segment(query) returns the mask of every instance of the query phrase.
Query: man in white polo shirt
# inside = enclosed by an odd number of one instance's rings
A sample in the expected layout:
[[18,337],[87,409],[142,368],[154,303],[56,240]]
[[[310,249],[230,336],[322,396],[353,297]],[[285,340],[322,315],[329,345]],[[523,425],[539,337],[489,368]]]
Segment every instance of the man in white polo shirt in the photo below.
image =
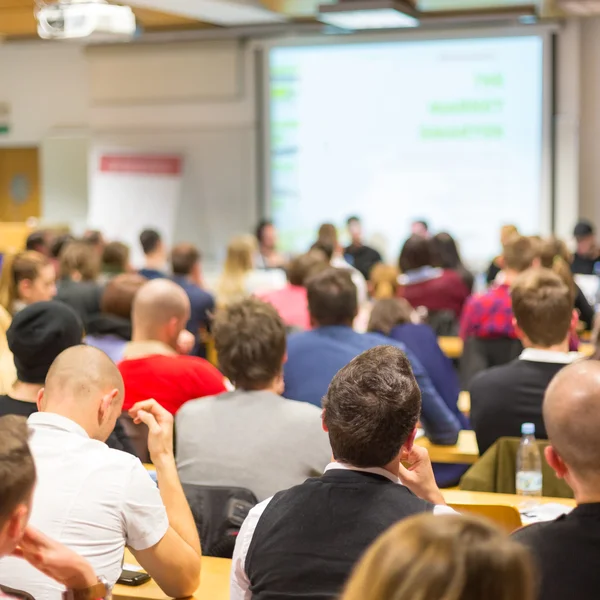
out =
[[[119,577],[125,546],[129,547],[137,559],[169,596],[180,597],[194,594],[199,582],[201,551],[196,526],[178,478],[173,453],[173,418],[153,400],[137,403],[129,412],[136,423],[145,423],[149,430],[148,445],[156,469],[160,492],[137,458],[125,453],[110,449],[104,443],[113,429],[123,404],[123,382],[118,370],[106,355],[93,347],[77,346],[62,352],[52,366],[38,400],[39,413],[33,414],[28,422],[32,431],[31,450],[36,463],[38,482],[33,501],[31,524],[88,560],[97,574],[113,585]],[[6,558],[0,565],[0,580],[4,585],[30,593],[37,600],[58,600],[64,588],[20,560]]]

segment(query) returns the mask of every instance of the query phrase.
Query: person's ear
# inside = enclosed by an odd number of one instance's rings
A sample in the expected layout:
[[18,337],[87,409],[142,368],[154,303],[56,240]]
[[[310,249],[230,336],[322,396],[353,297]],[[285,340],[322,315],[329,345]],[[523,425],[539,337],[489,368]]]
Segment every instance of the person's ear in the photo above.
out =
[[321,417],[322,421],[322,428],[325,433],[329,433],[329,431],[325,421],[325,410],[323,409]]
[[416,437],[418,429],[415,427],[409,436],[407,440],[403,446],[403,450],[404,448],[409,454],[412,450]]
[[45,404],[44,399],[45,388],[42,387],[38,392],[37,396],[36,403],[38,410],[38,411],[43,412]]
[[288,355],[287,350],[284,354],[282,361],[282,365],[285,365],[287,363],[288,359]]
[[32,280],[28,279],[22,279],[17,285],[17,296],[27,301],[30,297],[33,284]]
[[497,263],[498,267],[502,270],[505,268],[506,264],[506,263],[505,259],[503,255],[499,255],[501,256],[498,256],[495,262]]
[[570,327],[570,332],[573,333],[577,333],[578,325],[580,320],[578,311],[574,308],[572,312],[572,317]]
[[111,417],[113,410],[113,404],[115,400],[119,394],[119,390],[115,388],[108,393],[103,396],[100,403],[98,411],[98,422],[101,424]]
[[523,331],[519,326],[517,321],[515,317],[513,315],[512,319],[512,323],[515,330],[516,336],[522,341],[529,341],[527,337]]
[[8,518],[3,528],[0,528],[0,536],[6,538],[7,542],[3,542],[3,546],[6,544],[10,549],[11,552],[20,542],[24,534],[29,518],[30,511],[28,507],[25,503],[20,503],[13,511]]
[[564,479],[568,474],[568,468],[560,456],[553,447],[550,445],[545,448],[544,453],[546,460],[549,465],[554,471],[559,479]]

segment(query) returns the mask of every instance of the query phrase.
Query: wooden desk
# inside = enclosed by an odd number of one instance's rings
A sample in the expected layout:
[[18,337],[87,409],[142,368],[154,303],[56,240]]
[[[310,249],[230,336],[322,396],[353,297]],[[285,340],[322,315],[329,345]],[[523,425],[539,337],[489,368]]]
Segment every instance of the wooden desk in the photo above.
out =
[[457,337],[445,337],[443,336],[438,338],[438,342],[441,349],[449,358],[453,359],[457,359],[461,357],[463,352],[463,342],[461,338]]
[[475,435],[473,431],[464,430],[459,433],[459,438],[457,444],[453,446],[441,446],[432,444],[428,439],[424,437],[417,439],[415,443],[428,449],[432,462],[441,463],[450,463],[473,464],[479,459],[479,452]]
[[[511,494],[505,494],[478,492],[455,490],[441,490],[445,500],[449,504],[479,504],[502,505],[508,505],[517,508],[523,503],[523,498],[519,496]],[[541,498],[535,498],[535,502],[540,504],[553,503],[562,504],[571,507],[576,507],[575,499],[543,497]]]
[[[232,560],[209,557],[202,557],[202,566],[201,583],[193,598],[197,600],[229,600],[229,585],[231,565]],[[116,600],[166,600],[170,597],[163,593],[153,580],[140,586],[126,586],[117,584],[113,590],[112,596]],[[125,555],[125,563],[138,564],[127,549]]]

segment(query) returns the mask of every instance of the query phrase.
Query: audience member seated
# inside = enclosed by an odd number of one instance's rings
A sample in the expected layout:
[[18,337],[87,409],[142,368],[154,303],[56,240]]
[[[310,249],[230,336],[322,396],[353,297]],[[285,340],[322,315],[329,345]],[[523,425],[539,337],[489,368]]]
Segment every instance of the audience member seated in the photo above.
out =
[[260,298],[274,306],[287,327],[305,330],[311,329],[306,288],[306,283],[311,276],[327,268],[327,262],[325,256],[320,251],[311,251],[292,260],[286,269],[288,282],[287,286],[282,289],[259,294]]
[[180,478],[185,483],[247,488],[261,501],[284,489],[302,483],[306,478],[323,472],[331,457],[331,450],[328,439],[321,427],[321,410],[311,404],[284,399],[281,395],[283,388],[283,366],[286,356],[286,337],[285,326],[274,307],[257,299],[246,299],[222,309],[217,313],[214,325],[215,344],[221,370],[235,386],[235,391],[186,403],[176,416],[177,448],[177,461]]
[[600,413],[597,408],[600,395],[600,365],[595,361],[581,361],[563,369],[554,379],[547,390],[544,402],[543,413],[550,444],[545,451],[545,458],[556,474],[572,488],[577,506],[570,514],[561,517],[554,521],[536,524],[520,530],[514,534],[517,540],[527,546],[533,554],[539,574],[539,600],[562,600],[569,598],[580,600],[589,600],[597,598],[600,587],[600,571],[598,567],[600,559],[600,449],[598,432],[600,428]]
[[187,330],[194,335],[195,341],[192,353],[197,356],[205,354],[204,344],[209,328],[210,317],[215,308],[215,301],[212,295],[202,288],[201,261],[200,251],[191,244],[183,243],[172,248],[171,258],[173,277],[173,281],[182,287],[188,296],[191,308],[190,318],[186,326]]
[[139,270],[139,274],[149,280],[160,278],[164,278],[167,276],[165,271],[167,260],[167,253],[165,245],[158,231],[151,229],[144,229],[140,235],[140,242],[145,258],[144,267]]
[[[426,324],[412,322],[413,311],[405,299],[392,298],[378,301],[373,309],[367,331],[385,335],[396,341],[403,343],[417,358],[429,375],[435,390],[458,421],[462,429],[469,429],[468,419],[458,410],[458,399],[460,388],[457,374],[451,361],[439,347],[436,335],[430,327]],[[456,486],[460,478],[468,468],[464,465],[444,464],[434,464],[434,470],[438,486],[443,487]]]
[[127,342],[131,341],[132,333],[131,315],[134,298],[138,291],[147,281],[143,276],[134,273],[117,275],[107,283],[102,294],[100,306],[100,313],[93,315],[88,319],[87,328],[86,344],[93,346],[103,351],[116,363],[120,362],[123,358]]
[[[117,368],[104,353],[91,347],[79,346],[64,351],[52,365],[38,401],[40,412],[30,416],[28,422],[32,431],[31,450],[36,466],[38,481],[32,504],[31,524],[88,560],[96,572],[112,586],[120,576],[125,546],[130,548],[138,561],[168,596],[179,597],[193,595],[199,583],[201,553],[197,530],[178,478],[172,450],[173,421],[171,416],[153,400],[135,405],[130,412],[135,421],[145,423],[149,431],[149,446],[159,482],[160,492],[138,459],[126,453],[109,449],[104,443],[121,413],[124,393],[123,382]],[[59,599],[63,587],[17,558],[0,561],[0,580],[7,586],[27,592],[37,600]]]
[[102,262],[100,280],[104,284],[117,275],[124,273],[133,272],[129,261],[130,251],[129,247],[121,242],[115,241],[107,244],[104,248],[102,256]]
[[51,236],[49,232],[44,230],[37,230],[28,235],[26,242],[26,251],[34,251],[46,257],[50,257],[51,253]]
[[156,279],[143,285],[137,293],[133,302],[132,319],[133,326],[132,341],[125,347],[124,360],[118,365],[125,383],[126,396],[124,410],[145,399],[153,398],[171,414],[175,414],[186,401],[206,396],[213,396],[225,391],[224,378],[218,370],[201,357],[177,355],[177,345],[180,334],[190,317],[190,304],[186,292],[175,283],[164,279]]
[[[110,594],[110,590],[106,583],[97,577],[90,563],[65,546],[49,538],[28,524],[36,481],[36,468],[28,443],[30,433],[25,420],[17,416],[12,415],[0,418],[0,561],[12,555],[30,564],[33,569],[44,573],[65,589],[69,598],[107,598]],[[0,598],[7,599],[25,598],[26,594],[5,586],[0,583]]]
[[517,334],[515,330],[510,291],[511,286],[518,275],[531,267],[535,263],[539,265],[532,242],[529,238],[522,236],[513,236],[506,241],[500,261],[502,265],[502,271],[496,281],[487,292],[472,296],[466,303],[461,320],[460,335],[462,339],[466,340],[471,337],[491,339],[504,338],[517,339]]
[[254,237],[246,235],[233,238],[227,247],[227,254],[223,270],[216,287],[216,298],[218,306],[224,306],[238,301],[252,295],[283,288],[286,284],[285,273],[279,269],[258,270],[255,266],[254,259],[257,249],[256,241]]
[[[405,242],[399,258],[399,266],[402,273],[399,278],[398,296],[404,298],[415,308],[424,307],[428,312],[428,320],[436,330],[435,324],[437,315],[443,313],[449,315],[453,331],[456,327],[465,302],[471,292],[456,271],[448,269],[444,269],[434,266],[435,260],[432,241],[420,236],[413,236]],[[449,331],[435,331],[439,333],[452,333]]]
[[82,344],[83,326],[79,317],[70,307],[58,302],[39,302],[27,307],[15,316],[7,333],[8,346],[13,355],[17,374],[17,378],[8,394],[0,397],[0,416],[12,414],[28,417],[38,410],[37,400],[51,365],[59,354],[70,347]]
[[312,331],[293,334],[288,338],[288,360],[284,367],[285,396],[291,399],[309,402],[319,406],[334,375],[360,353],[376,346],[392,344],[405,352],[411,364],[423,397],[423,410],[421,420],[430,438],[434,443],[452,445],[456,442],[461,425],[436,391],[426,371],[416,357],[405,345],[378,334],[354,332],[352,324],[357,312],[356,290],[348,271],[330,268],[312,277],[307,284],[309,312],[311,317]]
[[35,251],[28,251],[15,255],[5,255],[3,260],[2,271],[0,278],[0,304],[9,314],[14,315],[27,306],[36,302],[52,300],[57,294],[55,271],[54,267],[47,257]]
[[546,439],[546,429],[542,416],[542,405],[544,394],[551,380],[565,365],[582,357],[579,353],[569,353],[569,337],[577,322],[577,316],[572,306],[572,294],[559,277],[548,269],[534,268],[524,273],[514,281],[512,292],[512,305],[516,322],[516,331],[525,348],[519,358],[505,365],[495,367],[478,374],[470,384],[471,408],[471,421],[477,437],[479,449],[482,455],[499,437],[520,437],[522,423],[534,423],[536,438]]
[[416,220],[411,223],[411,236],[417,236],[422,237],[426,239],[431,239],[431,234],[429,230],[429,226],[427,221],[423,220]]
[[436,260],[441,268],[454,271],[459,275],[469,292],[472,293],[474,285],[474,275],[464,265],[461,258],[456,241],[449,233],[442,232],[435,235],[432,239],[434,251],[436,255]]
[[[495,282],[496,278],[502,269],[501,263],[502,261],[501,256],[498,256],[493,259],[488,268],[486,274],[486,281],[488,286]],[[501,227],[500,234],[500,239],[501,247],[503,248],[509,239],[519,234],[517,227],[514,225],[505,225]]]
[[107,243],[102,232],[98,230],[87,230],[82,237],[81,241],[88,245],[93,250],[99,261],[101,261],[104,249]]
[[261,269],[276,269],[283,268],[287,262],[286,257],[277,251],[277,232],[273,223],[268,220],[262,220],[258,225],[256,229],[256,240],[258,244],[258,248],[256,253],[255,262],[256,268]]
[[552,270],[557,273],[568,287],[572,290],[574,297],[574,306],[579,314],[579,318],[585,325],[586,330],[592,331],[594,324],[595,311],[590,305],[579,286],[575,283],[570,266],[572,258],[565,242],[555,237],[550,237],[540,243],[540,258],[541,266]]
[[335,375],[323,401],[323,427],[328,432],[334,458],[320,478],[310,479],[259,504],[250,511],[237,538],[232,567],[231,600],[278,598],[300,599],[305,598],[324,599],[338,597],[355,564],[373,541],[393,524],[412,515],[425,512],[449,512],[434,479],[427,451],[413,445],[420,412],[420,391],[405,354],[397,348],[386,346],[368,350],[353,360]]
[[368,301],[368,290],[365,278],[356,268],[346,261],[344,257],[344,251],[339,242],[337,230],[334,224],[326,223],[319,228],[317,242],[310,248],[313,250],[320,250],[325,254],[329,262],[332,267],[349,271],[357,290],[358,307],[362,307]]
[[58,287],[57,299],[71,306],[79,315],[86,326],[90,317],[100,312],[100,301],[102,293],[102,289],[96,282],[99,272],[99,258],[91,245],[81,242],[74,242],[65,246],[60,255],[60,279]]
[[369,280],[371,270],[377,264],[382,262],[382,258],[379,252],[363,243],[362,225],[360,219],[356,216],[352,216],[347,221],[347,226],[351,239],[351,243],[348,247],[344,249],[344,254],[355,268],[362,274],[365,280]]
[[586,220],[580,220],[576,225],[573,233],[576,243],[576,250],[572,260],[571,269],[574,274],[589,275],[596,275],[596,264],[600,262],[600,252],[598,248],[595,229],[592,223]]
[[389,529],[367,551],[353,573],[340,600],[460,600],[534,600],[534,575],[531,557],[528,552],[487,521],[466,515],[418,515],[404,520]]

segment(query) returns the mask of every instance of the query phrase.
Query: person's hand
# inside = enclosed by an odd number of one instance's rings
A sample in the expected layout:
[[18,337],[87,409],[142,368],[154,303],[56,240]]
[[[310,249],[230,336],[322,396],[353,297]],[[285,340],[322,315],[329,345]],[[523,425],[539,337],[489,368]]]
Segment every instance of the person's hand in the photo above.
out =
[[184,329],[180,333],[177,340],[176,345],[176,349],[178,353],[182,355],[186,355],[190,353],[194,346],[196,342],[195,336],[190,332]]
[[49,538],[46,535],[28,525],[17,548],[12,552],[12,556],[24,559],[39,571],[70,589],[76,590],[89,588],[97,584],[98,580],[93,568],[86,560],[65,546]]
[[[436,483],[430,458],[428,452],[425,448],[415,445],[410,452],[403,451],[399,468],[399,477],[402,483],[417,496],[434,504],[445,504],[445,501]],[[408,466],[406,468],[402,462]]]
[[129,410],[129,414],[136,424],[144,423],[148,428],[148,448],[152,462],[156,464],[162,458],[173,458],[173,416],[154,399],[138,402]]

